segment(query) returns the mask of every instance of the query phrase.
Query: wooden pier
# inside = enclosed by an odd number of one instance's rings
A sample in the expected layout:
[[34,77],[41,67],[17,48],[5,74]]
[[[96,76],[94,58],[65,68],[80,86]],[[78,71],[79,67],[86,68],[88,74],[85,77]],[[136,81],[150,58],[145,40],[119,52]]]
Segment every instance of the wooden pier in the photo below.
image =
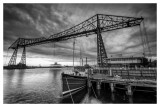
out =
[[[125,87],[121,88],[124,89],[128,95],[132,95],[133,93],[133,87],[142,87],[151,88],[153,92],[156,92],[157,82],[156,80],[157,76],[157,69],[155,68],[145,68],[129,69],[109,68],[95,68],[93,69],[89,69],[89,77],[90,81],[88,82],[96,82],[96,86],[97,90],[101,89],[101,84],[104,83],[108,83],[110,86],[111,92],[114,92],[117,85],[121,85]],[[148,91],[146,90],[140,90],[143,91]]]

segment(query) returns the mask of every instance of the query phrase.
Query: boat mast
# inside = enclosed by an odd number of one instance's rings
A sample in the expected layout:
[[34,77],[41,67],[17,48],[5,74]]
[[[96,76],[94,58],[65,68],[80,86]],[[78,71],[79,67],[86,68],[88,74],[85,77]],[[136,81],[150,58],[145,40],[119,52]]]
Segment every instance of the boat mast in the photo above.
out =
[[73,46],[73,70],[74,68],[74,55],[75,43],[75,39],[74,37]]
[[81,47],[80,48],[80,66],[82,66],[81,62],[83,61],[81,61],[82,59]]
[[86,66],[87,64],[87,56],[86,58]]
[[[55,42],[53,42],[53,60],[55,56]],[[54,63],[56,63],[55,61]]]

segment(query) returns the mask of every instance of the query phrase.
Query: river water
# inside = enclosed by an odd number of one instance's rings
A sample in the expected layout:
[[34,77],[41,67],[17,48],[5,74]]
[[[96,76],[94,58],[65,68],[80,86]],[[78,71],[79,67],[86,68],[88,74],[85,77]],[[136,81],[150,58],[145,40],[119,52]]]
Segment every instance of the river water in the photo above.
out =
[[[3,102],[6,104],[15,104],[13,103],[21,104],[19,103],[26,104],[26,103],[33,104],[41,103],[43,104],[48,103],[46,104],[65,103],[73,103],[70,98],[67,98],[62,100],[61,97],[62,89],[61,84],[61,74],[62,72],[66,72],[71,73],[71,69],[63,68],[56,69],[50,68],[38,68],[36,69],[28,69],[22,70],[24,69],[14,70],[3,70]],[[106,103],[104,104],[111,103],[156,103],[156,98],[154,95],[152,96],[148,94],[141,94],[140,96],[129,99],[125,94],[115,93],[114,94],[110,92],[106,88],[101,90],[100,92],[96,91],[94,87],[92,87],[91,91],[86,90],[88,89],[82,90],[79,94],[75,94],[73,97],[75,102],[74,103]]]

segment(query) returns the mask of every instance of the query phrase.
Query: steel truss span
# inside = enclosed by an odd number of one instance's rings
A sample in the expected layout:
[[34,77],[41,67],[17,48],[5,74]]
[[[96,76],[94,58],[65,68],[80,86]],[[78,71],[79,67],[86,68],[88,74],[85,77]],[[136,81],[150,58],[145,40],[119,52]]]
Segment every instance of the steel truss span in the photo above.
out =
[[[107,56],[101,35],[101,33],[118,29],[126,28],[140,25],[140,24],[143,20],[143,18],[121,16],[111,15],[99,14],[97,14],[95,15],[81,23],[70,28],[66,30],[56,34],[51,35],[49,38],[43,38],[45,37],[39,38],[30,39],[22,38],[18,38],[9,48],[9,49],[13,49],[17,51],[18,48],[30,47],[31,46],[43,44],[52,42],[56,42],[70,39],[84,36],[88,36],[93,34],[97,34],[97,62],[99,66],[107,66],[107,63],[105,59]],[[9,64],[15,64],[16,53],[14,53],[13,58],[11,56],[11,59],[15,59],[14,60],[13,62]],[[23,56],[23,60],[25,60],[24,58]]]
[[[28,39],[24,38],[20,38],[15,41],[9,48],[10,49],[21,48],[25,46],[26,47],[36,45],[38,45],[50,42],[56,42],[69,39],[74,38],[85,36],[90,36],[88,35],[96,34],[97,32],[97,28],[99,27],[100,31],[101,29],[101,33],[104,32],[110,31],[114,30],[119,29],[136,26],[141,24],[139,23],[141,23],[143,19],[142,17],[140,18],[130,17],[120,16],[110,15],[98,14],[77,25],[59,33],[51,35],[49,38],[43,38],[45,37],[40,38]],[[100,26],[97,27],[97,24],[98,20],[100,24],[99,24]]]

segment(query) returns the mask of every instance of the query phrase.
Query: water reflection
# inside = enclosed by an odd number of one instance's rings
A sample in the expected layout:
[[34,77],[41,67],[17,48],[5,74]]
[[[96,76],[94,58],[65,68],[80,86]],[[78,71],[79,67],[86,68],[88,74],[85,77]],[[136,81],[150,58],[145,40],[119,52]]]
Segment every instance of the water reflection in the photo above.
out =
[[24,80],[23,79],[25,72],[25,70],[24,69],[20,69],[19,71],[18,69],[17,82],[17,88],[23,88],[23,84]]
[[[11,87],[12,87],[14,74],[15,70],[9,70],[11,71],[2,72],[6,75],[3,75],[3,83],[4,84],[3,87],[4,85],[3,90],[4,95],[7,95],[6,91],[10,91]],[[5,85],[6,84],[8,85]]]
[[60,78],[61,70],[47,69],[47,68],[45,69],[38,69],[14,70],[4,70],[4,103],[58,103],[59,101],[59,97],[61,93],[61,82]]
[[101,90],[99,88],[97,91],[97,97],[99,98],[101,95]]
[[[3,83],[5,84],[5,83],[9,85],[7,86],[11,86],[13,80],[14,72],[16,70],[11,70],[9,71],[3,72],[7,74],[5,75],[4,76],[3,81],[4,79]],[[8,79],[7,80],[7,78],[8,78]]]
[[[61,100],[62,88],[61,73],[63,72],[67,72],[67,70],[63,69],[50,69],[46,68],[42,69],[43,68],[39,69],[13,70],[4,70],[3,74],[4,98],[4,103],[34,103],[32,104],[39,103],[72,103],[72,101],[70,97],[66,99]],[[127,96],[124,90],[116,90],[116,92],[115,93],[111,93],[109,85],[105,84],[102,84],[102,86],[100,90],[96,90],[96,85],[97,84],[93,83],[91,88],[85,89],[77,93],[73,96],[75,103],[87,103],[85,104],[92,103],[100,103],[98,104],[105,103],[156,103],[156,97],[152,95],[154,94],[142,93],[143,92],[138,93],[134,93],[134,96]]]
[[111,94],[111,99],[113,103],[115,100],[115,95],[112,91]]
[[[51,77],[51,85],[55,92],[53,93],[55,96],[55,97],[60,99],[61,98],[62,88],[61,83],[62,85],[61,81],[62,83],[61,79],[61,75],[62,71],[61,69],[50,69],[49,72],[50,77],[51,75],[50,79]],[[56,86],[56,87],[55,88],[55,86]]]
[[129,103],[133,103],[133,97],[132,96],[128,96],[129,102]]

